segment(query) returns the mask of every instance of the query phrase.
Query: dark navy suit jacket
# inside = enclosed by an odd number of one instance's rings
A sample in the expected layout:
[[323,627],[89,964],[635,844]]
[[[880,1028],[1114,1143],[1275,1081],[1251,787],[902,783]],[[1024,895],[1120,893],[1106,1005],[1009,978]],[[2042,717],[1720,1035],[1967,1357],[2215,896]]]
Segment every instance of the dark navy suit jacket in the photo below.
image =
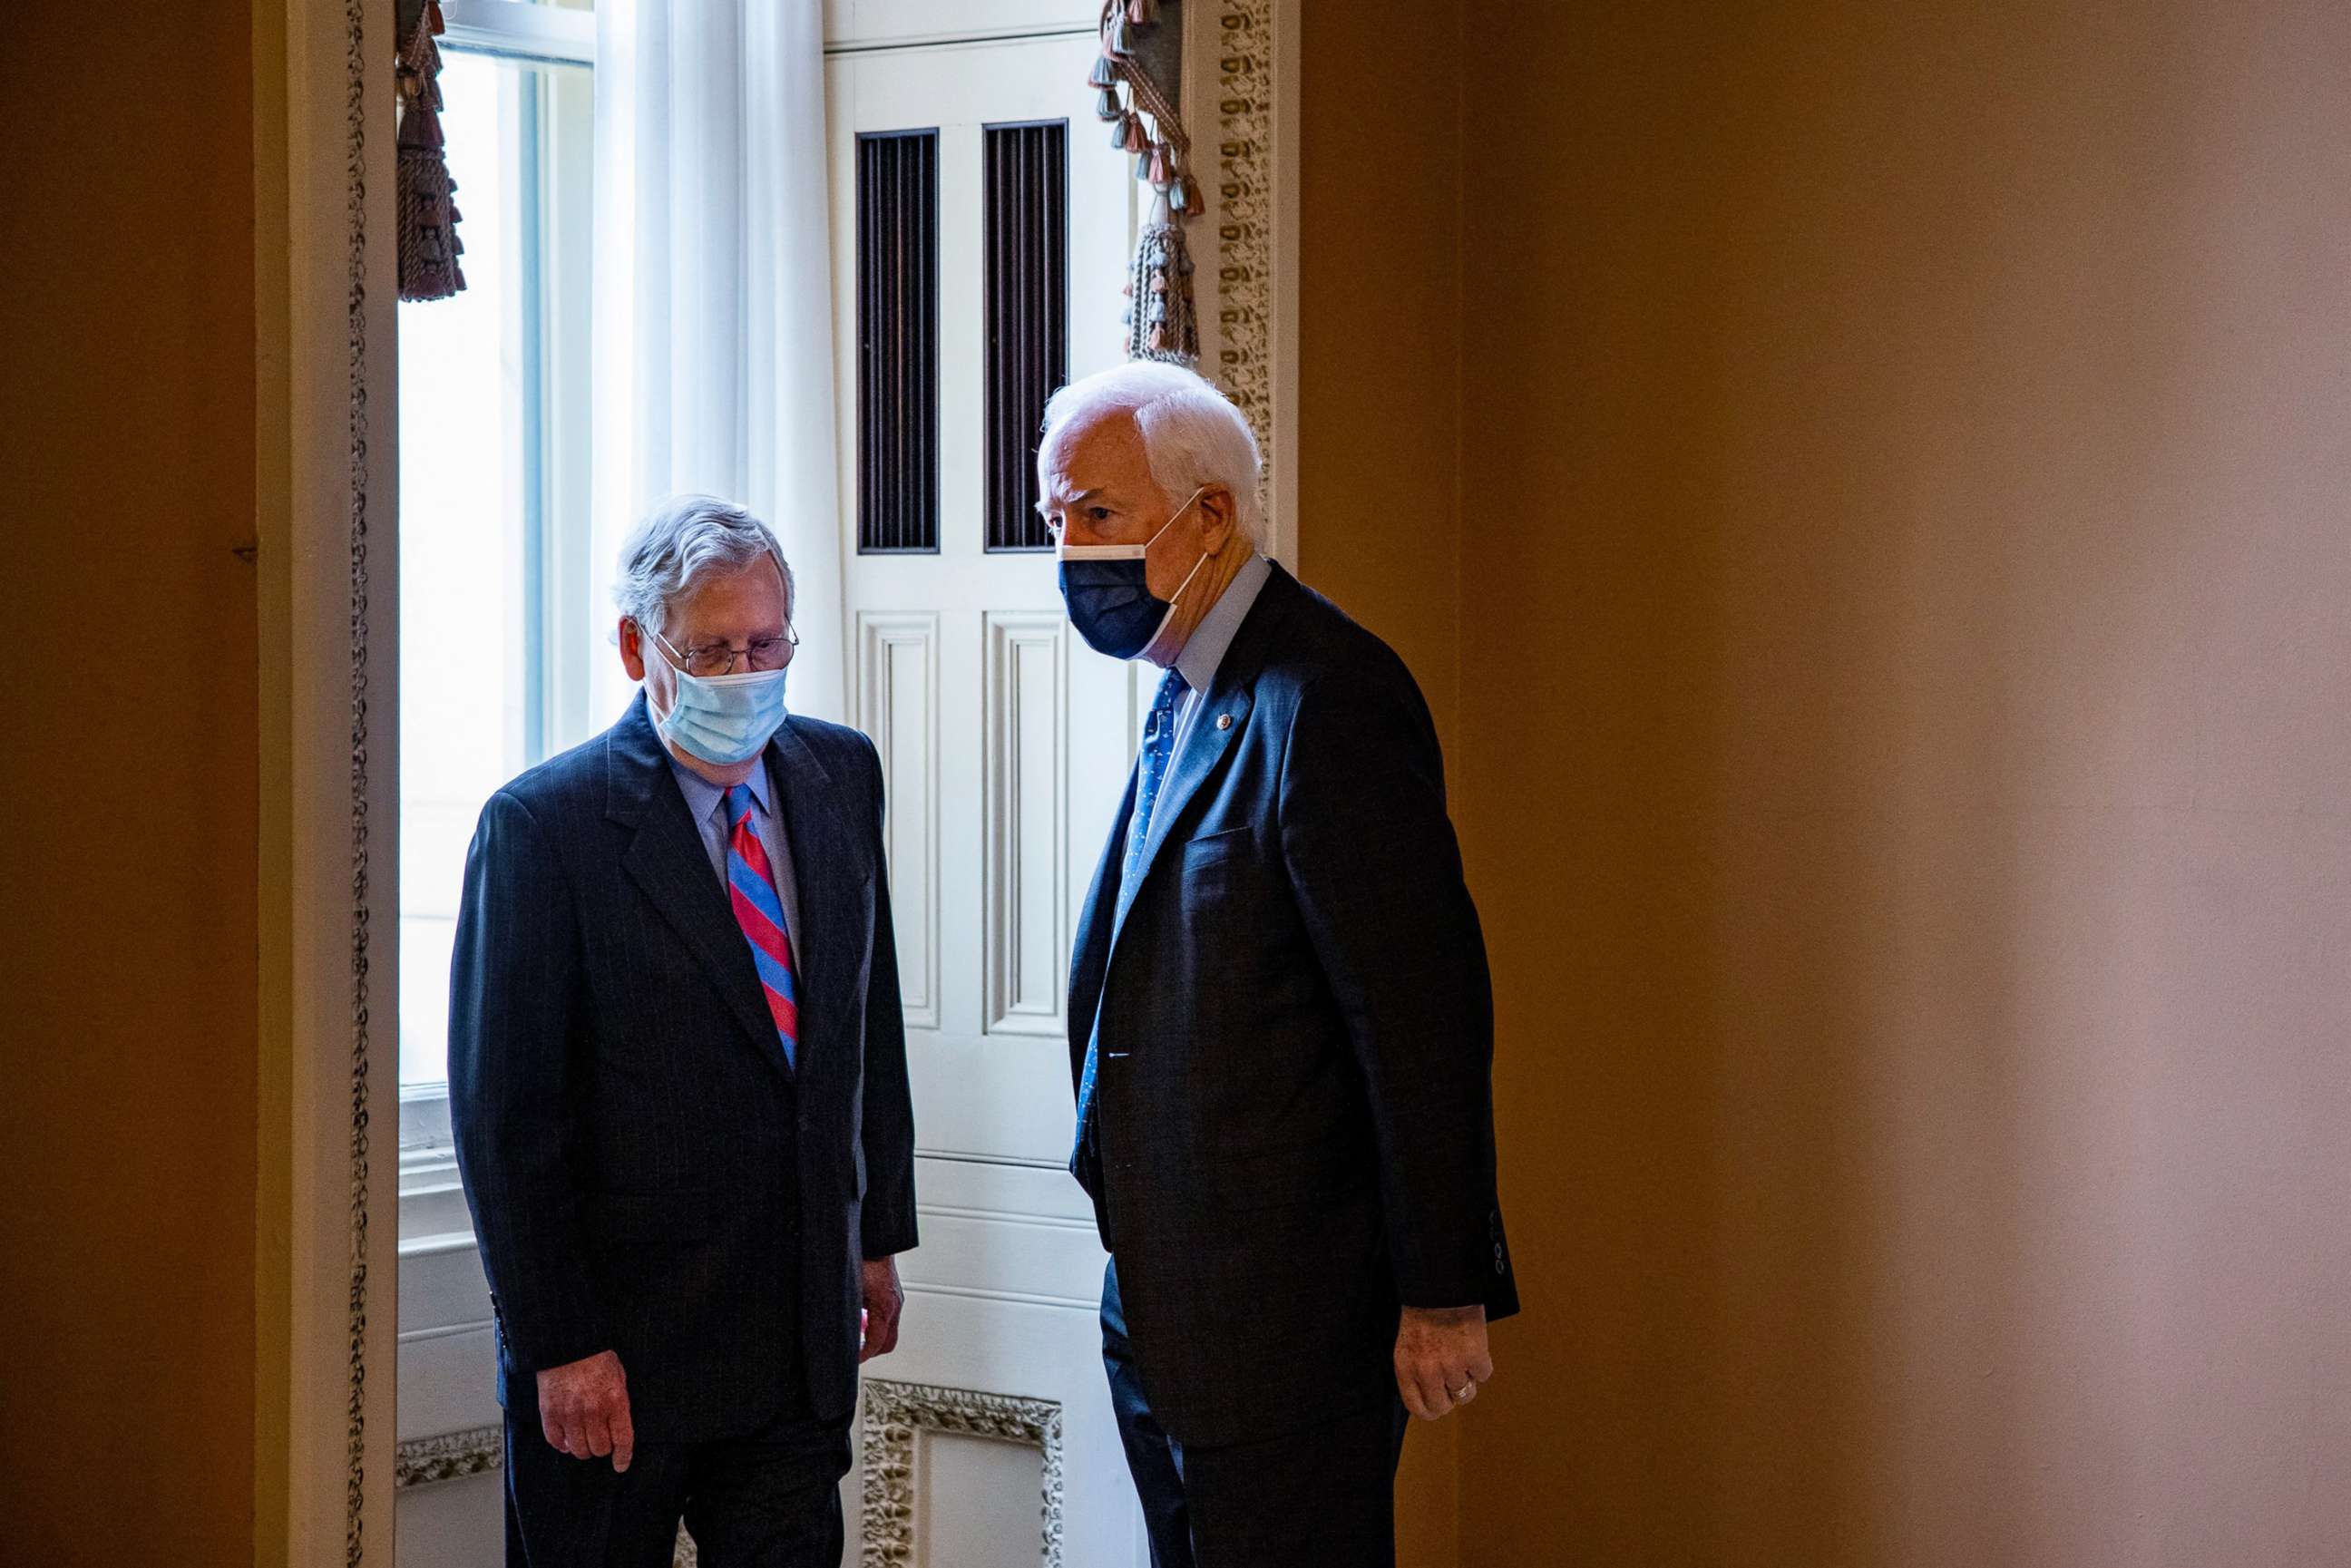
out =
[[449,1055],[452,1125],[498,1326],[500,1397],[536,1409],[535,1372],[610,1349],[621,1355],[640,1440],[697,1440],[750,1431],[781,1409],[839,1417],[856,1399],[861,1262],[915,1246],[912,1123],[893,939],[883,856],[881,770],[871,741],[856,731],[795,716],[766,751],[798,881],[799,1068],[788,1069],[751,958],[641,695],[612,730],[514,779],[486,806],[470,851],[453,963]]
[[1137,873],[1121,882],[1134,792],[1132,779],[1077,928],[1070,999],[1073,1083],[1097,1023],[1100,1172],[1075,1159],[1115,1264],[1138,1375],[1155,1417],[1178,1442],[1213,1446],[1272,1436],[1322,1421],[1349,1405],[1393,1396],[1392,1354],[1400,1306],[1482,1305],[1497,1319],[1519,1305],[1497,1200],[1490,1086],[1491,997],[1483,942],[1447,814],[1438,741],[1416,684],[1387,645],[1277,567],[1237,632],[1162,787]]

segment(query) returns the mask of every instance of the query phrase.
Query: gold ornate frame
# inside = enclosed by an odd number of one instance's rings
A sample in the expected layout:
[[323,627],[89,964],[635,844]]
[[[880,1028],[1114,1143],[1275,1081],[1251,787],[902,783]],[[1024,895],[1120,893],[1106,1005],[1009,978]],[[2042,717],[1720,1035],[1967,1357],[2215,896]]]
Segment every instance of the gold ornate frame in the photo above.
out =
[[1007,1439],[1038,1448],[1040,1457],[1040,1542],[1041,1568],[1062,1568],[1063,1411],[1057,1402],[968,1390],[892,1382],[870,1376],[864,1380],[862,1397],[862,1511],[861,1568],[900,1568],[916,1559],[914,1528],[917,1435],[924,1431]]

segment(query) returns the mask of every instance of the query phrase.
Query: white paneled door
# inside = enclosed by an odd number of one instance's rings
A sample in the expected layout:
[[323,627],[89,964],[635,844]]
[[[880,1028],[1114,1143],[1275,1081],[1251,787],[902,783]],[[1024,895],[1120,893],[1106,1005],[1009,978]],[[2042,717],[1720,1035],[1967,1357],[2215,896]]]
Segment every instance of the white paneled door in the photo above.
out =
[[854,720],[875,738],[887,771],[890,861],[917,1124],[923,1247],[901,1262],[910,1298],[899,1351],[870,1366],[852,1518],[900,1537],[913,1563],[1112,1568],[1148,1562],[1103,1384],[1096,1312],[1103,1261],[1086,1200],[1064,1170],[1072,1128],[1063,997],[1072,922],[1124,783],[1144,691],[1138,671],[1092,653],[1069,630],[1030,503],[1039,403],[1052,386],[1123,357],[1122,290],[1141,185],[1092,110],[1092,5],[1019,17],[1019,37],[927,43],[951,29],[911,25],[912,6],[836,6],[828,65],[843,539]]

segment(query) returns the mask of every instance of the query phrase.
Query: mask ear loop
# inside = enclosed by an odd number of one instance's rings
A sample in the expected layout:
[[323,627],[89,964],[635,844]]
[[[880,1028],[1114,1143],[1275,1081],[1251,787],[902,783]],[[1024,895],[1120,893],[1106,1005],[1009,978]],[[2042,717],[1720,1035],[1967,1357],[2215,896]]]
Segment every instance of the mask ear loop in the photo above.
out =
[[1197,499],[1205,491],[1206,486],[1201,486],[1164,522],[1162,527],[1142,548],[1148,550]]
[[1204,551],[1191,571],[1170,597],[1168,601],[1171,613],[1180,601],[1183,595],[1211,557]]
[[[1175,607],[1211,556],[1204,550],[1191,570],[1166,601],[1170,607],[1168,614],[1172,619]],[[1203,485],[1195,490],[1144,547],[1146,550],[1206,492]],[[1165,627],[1164,619],[1161,631]]]

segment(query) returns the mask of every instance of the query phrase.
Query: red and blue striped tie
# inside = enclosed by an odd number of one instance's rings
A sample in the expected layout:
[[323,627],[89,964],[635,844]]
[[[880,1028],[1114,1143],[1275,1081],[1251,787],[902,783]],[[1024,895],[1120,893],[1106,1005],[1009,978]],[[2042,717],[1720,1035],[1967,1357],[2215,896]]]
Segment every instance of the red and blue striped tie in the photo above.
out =
[[768,1008],[778,1030],[788,1065],[796,1070],[798,1023],[796,974],[785,917],[765,848],[752,821],[752,793],[745,785],[727,789],[726,802],[730,826],[727,863],[730,903],[749,944]]

